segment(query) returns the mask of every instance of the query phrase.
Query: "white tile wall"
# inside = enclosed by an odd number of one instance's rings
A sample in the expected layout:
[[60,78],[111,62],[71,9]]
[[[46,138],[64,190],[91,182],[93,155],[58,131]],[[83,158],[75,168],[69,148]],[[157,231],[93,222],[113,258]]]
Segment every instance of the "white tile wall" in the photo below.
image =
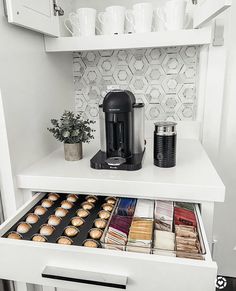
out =
[[74,75],[76,110],[78,112],[83,112],[84,116],[95,119],[98,118],[98,104],[101,102],[109,88],[115,88],[128,89],[134,93],[139,102],[145,102],[146,120],[194,120],[197,99],[196,88],[198,69],[198,61],[199,47],[172,47],[170,48],[161,48],[126,50],[115,50],[77,53],[74,53],[73,63]]

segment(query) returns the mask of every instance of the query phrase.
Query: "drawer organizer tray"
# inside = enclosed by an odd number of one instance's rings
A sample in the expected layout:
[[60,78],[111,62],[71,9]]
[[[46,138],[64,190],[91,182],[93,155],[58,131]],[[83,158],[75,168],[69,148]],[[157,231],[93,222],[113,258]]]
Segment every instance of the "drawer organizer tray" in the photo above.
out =
[[[196,214],[198,221],[203,245],[205,246],[205,260],[197,260],[132,252],[127,252],[98,248],[91,248],[75,245],[60,245],[56,243],[48,243],[34,242],[30,240],[19,240],[9,239],[3,236],[13,229],[22,218],[39,204],[44,197],[46,193],[40,193],[33,196],[32,199],[19,209],[13,217],[9,219],[0,226],[0,255],[2,268],[0,268],[0,278],[67,289],[85,291],[102,291],[107,290],[114,291],[118,289],[125,289],[129,291],[154,291],[158,289],[168,291],[178,290],[187,291],[214,291],[217,271],[216,263],[212,261],[203,224],[198,206],[196,204]],[[61,194],[60,201],[67,199],[65,194]],[[105,197],[101,197],[101,203]]]
[[[90,229],[94,227],[94,220],[98,217],[98,213],[102,208],[102,206],[106,201],[104,196],[97,196],[97,202],[93,204],[95,207],[89,211],[90,213],[86,218],[82,218],[86,221],[82,226],[78,227],[79,232],[76,236],[69,238],[73,241],[73,245],[82,246],[83,242],[88,238],[88,233]],[[58,238],[61,236],[64,236],[64,230],[67,226],[71,225],[70,222],[73,217],[77,216],[76,213],[78,209],[82,208],[81,204],[86,201],[86,195],[78,195],[78,200],[72,204],[74,204],[72,208],[68,210],[68,212],[66,216],[62,218],[61,222],[58,226],[54,226],[55,230],[50,236],[46,236],[47,242],[52,243],[56,243]],[[35,224],[31,224],[31,229],[26,233],[21,235],[24,240],[31,240],[34,234],[39,234],[40,227],[44,224],[47,224],[48,218],[55,213],[56,209],[61,206],[61,202],[66,199],[66,195],[60,195],[58,200],[56,200],[52,206],[48,208],[45,214],[39,216],[39,220]],[[6,238],[8,234],[13,231],[16,231],[18,224],[25,221],[29,213],[34,213],[34,209],[38,206],[40,206],[43,200],[47,198],[47,194],[42,192],[43,197],[18,221],[2,236]]]

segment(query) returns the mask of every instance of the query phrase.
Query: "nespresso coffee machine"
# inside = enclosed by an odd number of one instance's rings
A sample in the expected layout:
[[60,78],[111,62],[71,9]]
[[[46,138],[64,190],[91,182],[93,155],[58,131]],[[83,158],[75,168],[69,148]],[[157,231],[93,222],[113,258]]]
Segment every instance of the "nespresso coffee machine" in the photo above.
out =
[[140,169],[142,166],[143,155],[145,150],[144,129],[144,103],[137,103],[134,95],[130,91],[124,90],[113,90],[106,95],[104,99],[103,104],[99,106],[100,130],[100,136],[101,150],[90,160],[91,167],[95,169],[103,169],[126,170],[132,171]]

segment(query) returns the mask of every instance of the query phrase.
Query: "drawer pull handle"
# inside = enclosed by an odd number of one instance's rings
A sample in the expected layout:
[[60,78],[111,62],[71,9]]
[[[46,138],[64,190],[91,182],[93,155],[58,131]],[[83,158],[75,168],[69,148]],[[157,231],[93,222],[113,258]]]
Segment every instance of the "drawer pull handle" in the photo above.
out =
[[56,267],[50,266],[46,266],[42,273],[42,277],[57,280],[67,281],[71,282],[87,284],[91,285],[108,287],[120,289],[126,289],[127,285],[127,278],[126,276],[110,274],[86,271],[82,270],[67,269]]

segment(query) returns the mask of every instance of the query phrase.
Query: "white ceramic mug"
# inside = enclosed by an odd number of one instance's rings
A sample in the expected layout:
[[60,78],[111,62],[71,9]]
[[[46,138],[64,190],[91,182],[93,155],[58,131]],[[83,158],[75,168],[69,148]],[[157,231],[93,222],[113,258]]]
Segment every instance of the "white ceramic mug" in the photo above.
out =
[[159,7],[154,10],[154,16],[153,27],[153,31],[163,31],[167,30],[165,20],[164,22],[165,16],[165,10],[163,8]]
[[108,6],[110,7],[106,7],[105,12],[100,12],[98,15],[98,20],[100,21],[101,25],[102,34],[111,34],[109,35],[118,34],[124,34],[125,14],[125,7],[121,6]]
[[[71,32],[73,36],[78,36],[78,32],[80,37],[81,36],[91,36],[95,35],[95,30],[96,14],[96,10],[92,8],[79,8],[76,13],[73,12],[69,14],[69,18],[65,20],[65,27]],[[71,31],[67,24],[68,21],[70,21],[72,28],[73,31]],[[76,32],[73,32],[75,28]]]
[[65,18],[64,24],[67,29],[71,34],[71,35],[75,37],[79,37],[80,36],[80,32],[78,18],[76,14],[77,13],[70,13],[68,18],[66,20]]
[[179,30],[187,28],[190,22],[190,18],[186,16],[186,10],[187,2],[184,0],[171,0],[167,2],[163,8],[159,8],[159,10],[157,10],[157,14],[159,18],[163,23],[165,27],[166,30]]
[[153,14],[153,8],[152,3],[140,3],[133,5],[133,10],[127,10],[126,13],[126,17],[127,19],[132,25],[135,33],[140,33],[151,32],[152,28]]

